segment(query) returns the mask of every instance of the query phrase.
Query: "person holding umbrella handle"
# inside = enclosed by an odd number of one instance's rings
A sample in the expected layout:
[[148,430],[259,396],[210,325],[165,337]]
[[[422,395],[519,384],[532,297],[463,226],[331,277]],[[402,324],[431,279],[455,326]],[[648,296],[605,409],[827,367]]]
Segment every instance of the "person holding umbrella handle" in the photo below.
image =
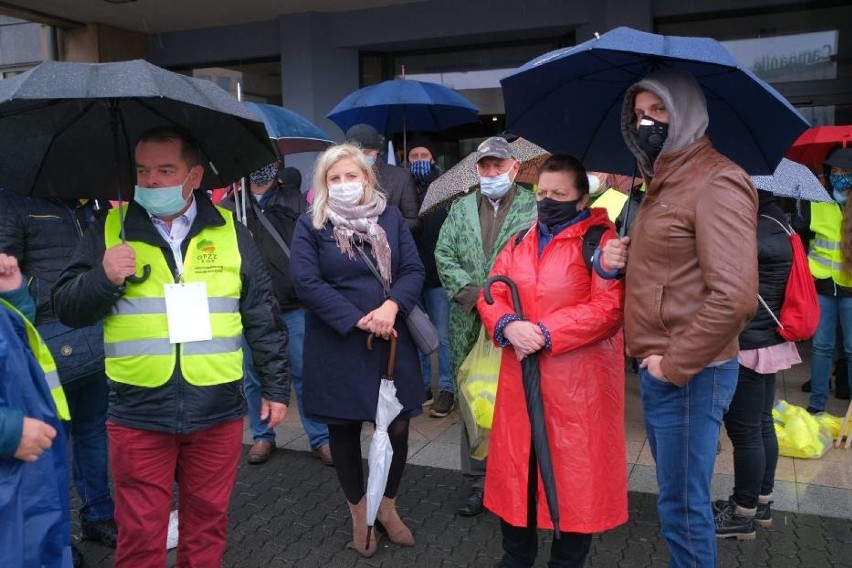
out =
[[594,534],[613,528],[627,521],[627,484],[624,427],[624,393],[622,321],[623,285],[619,280],[605,280],[591,270],[587,243],[613,240],[617,234],[604,209],[588,209],[588,177],[580,161],[568,155],[552,155],[541,166],[538,183],[536,223],[516,235],[499,253],[477,304],[484,326],[497,346],[503,347],[484,491],[485,506],[501,519],[503,557],[500,567],[512,568],[532,567],[537,554],[537,528],[554,530],[549,566],[583,567]]

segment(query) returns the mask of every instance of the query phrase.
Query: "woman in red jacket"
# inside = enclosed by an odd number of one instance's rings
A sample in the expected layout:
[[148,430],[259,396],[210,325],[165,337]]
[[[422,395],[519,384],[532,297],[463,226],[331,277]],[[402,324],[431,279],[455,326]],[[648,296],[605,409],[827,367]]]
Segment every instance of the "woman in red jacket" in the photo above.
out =
[[512,240],[496,259],[491,275],[505,275],[516,283],[525,319],[517,316],[507,287],[499,283],[491,289],[495,302],[489,306],[481,296],[477,307],[487,330],[503,351],[485,486],[485,506],[501,518],[504,554],[501,567],[532,567],[537,553],[537,528],[553,529],[531,437],[531,429],[525,401],[520,361],[538,351],[542,399],[558,497],[560,538],[552,540],[550,566],[582,566],[589,551],[592,534],[613,528],[627,521],[627,477],[624,428],[624,373],[622,325],[623,285],[619,280],[604,280],[590,270],[583,258],[583,237],[592,226],[605,225],[602,241],[616,236],[604,210],[586,209],[589,188],[586,171],[576,158],[554,154],[541,167],[537,194],[538,222],[519,239]]

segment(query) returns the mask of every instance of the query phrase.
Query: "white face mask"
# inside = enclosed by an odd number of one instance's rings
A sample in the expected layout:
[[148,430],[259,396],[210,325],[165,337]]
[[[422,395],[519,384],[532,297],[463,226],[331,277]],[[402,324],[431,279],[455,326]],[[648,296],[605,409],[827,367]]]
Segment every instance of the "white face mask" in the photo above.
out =
[[480,176],[480,183],[481,193],[488,198],[494,201],[498,200],[507,194],[512,185],[512,181],[508,171],[493,177]]
[[599,177],[595,175],[587,174],[589,186],[589,192],[590,196],[595,197],[601,193],[606,189],[601,186],[601,181]]
[[341,205],[353,206],[358,205],[364,194],[363,182],[345,182],[347,183],[333,184],[328,186],[329,196],[329,200]]

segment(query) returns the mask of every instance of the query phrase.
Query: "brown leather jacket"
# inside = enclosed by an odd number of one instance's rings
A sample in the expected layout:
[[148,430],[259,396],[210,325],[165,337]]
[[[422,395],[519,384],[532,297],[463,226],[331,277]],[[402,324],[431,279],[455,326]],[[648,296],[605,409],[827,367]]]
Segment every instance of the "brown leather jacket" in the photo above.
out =
[[[714,361],[731,359],[738,354],[738,335],[756,310],[758,289],[756,230],[757,195],[748,175],[738,166],[715,150],[703,131],[706,126],[706,106],[697,105],[692,92],[691,105],[678,104],[678,90],[693,86],[668,83],[647,79],[637,84],[661,97],[669,111],[669,136],[657,161],[652,165],[637,143],[632,104],[637,88],[628,91],[630,113],[625,109],[623,121],[634,125],[626,140],[639,159],[649,187],[630,232],[629,258],[626,273],[625,334],[629,354],[639,358],[662,354],[662,371],[668,379],[681,386]],[[703,119],[695,121],[695,115],[702,112]],[[680,96],[681,103],[690,97]]]

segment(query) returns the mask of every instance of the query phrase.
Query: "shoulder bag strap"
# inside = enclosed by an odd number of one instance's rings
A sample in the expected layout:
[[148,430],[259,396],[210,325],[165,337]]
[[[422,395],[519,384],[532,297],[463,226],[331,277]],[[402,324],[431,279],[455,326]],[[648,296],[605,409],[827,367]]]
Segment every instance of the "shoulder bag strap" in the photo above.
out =
[[380,282],[385,292],[386,296],[390,296],[390,292],[389,287],[386,281],[380,274],[376,266],[369,258],[362,248],[352,244],[367,265],[370,269],[373,274]]
[[260,222],[265,229],[275,241],[284,253],[285,257],[290,258],[290,249],[280,234],[265,216],[262,210],[254,198],[251,196],[252,207]]

